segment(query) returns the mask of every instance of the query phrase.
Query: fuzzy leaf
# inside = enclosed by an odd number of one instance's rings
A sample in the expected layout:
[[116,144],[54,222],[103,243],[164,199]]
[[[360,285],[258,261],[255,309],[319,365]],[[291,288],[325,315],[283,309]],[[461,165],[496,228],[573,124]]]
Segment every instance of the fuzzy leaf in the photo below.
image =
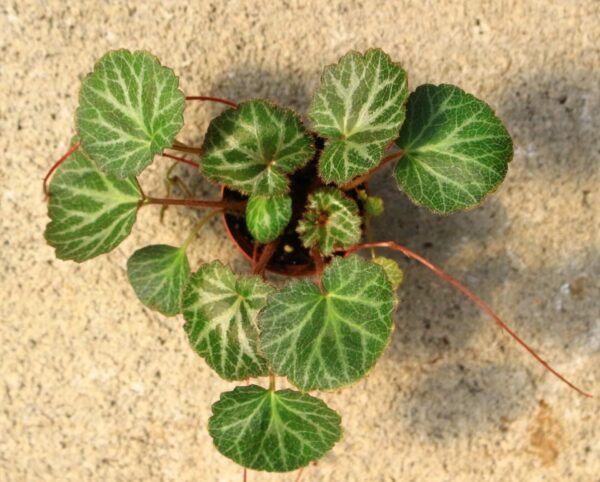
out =
[[306,209],[302,218],[298,224],[297,230],[305,247],[309,248],[316,245],[324,255],[329,255],[337,248],[345,248],[359,241],[361,236],[361,219],[358,213],[358,207],[354,201],[335,188],[325,188],[314,192],[309,196]]
[[218,450],[227,457],[247,468],[272,472],[285,472],[297,469],[323,456],[341,437],[341,417],[320,399],[291,390],[270,391],[255,385],[236,388],[232,391],[221,394],[220,400],[212,406],[213,416],[209,419],[208,430]]
[[379,256],[372,259],[372,263],[373,262],[383,267],[390,282],[394,290],[398,288],[402,282],[404,277],[404,273],[396,262],[392,259],[384,257]]
[[405,117],[404,104],[408,95],[406,72],[397,64],[393,63],[388,55],[378,48],[367,51],[364,55],[353,51],[343,56],[337,64],[329,66],[325,69],[311,106],[309,114],[316,132],[328,140],[320,158],[319,171],[322,178],[327,182],[344,183],[378,165],[388,144],[397,137]]
[[312,281],[304,280],[294,281],[280,291],[271,295],[259,318],[261,333],[261,347],[275,372],[286,377],[302,390],[325,389],[335,389],[351,383],[363,377],[376,362],[389,342],[392,326],[392,314],[395,304],[395,297],[390,283],[382,267],[356,256],[345,258],[335,258],[325,270],[322,279],[322,290]]
[[384,203],[382,197],[373,196],[369,196],[366,200],[364,205],[366,213],[371,216],[376,217],[382,215],[384,211]]
[[184,248],[179,248],[166,245],[150,245],[138,250],[127,260],[127,271],[129,280],[136,294],[142,303],[148,307],[158,311],[167,316],[173,316],[181,312],[181,301],[184,288],[190,274],[190,267]]
[[96,64],[93,72],[84,79],[79,98],[80,105],[76,113],[76,126],[84,149],[104,172],[121,178],[138,174],[153,161],[153,156],[171,145],[175,136],[182,129],[185,96],[178,87],[179,81],[171,69],[161,66],[157,58],[146,52],[138,51],[116,50],[106,54]]
[[292,216],[292,198],[288,195],[267,196],[253,195],[249,199],[246,208],[246,221],[248,229],[254,238],[261,243],[268,243],[274,240],[283,233]]
[[260,195],[282,194],[288,191],[289,180],[287,175],[306,164],[314,155],[312,139],[306,131],[298,118],[293,112],[263,100],[254,100],[239,104],[238,109],[228,109],[212,121],[207,131],[203,146],[202,173],[212,180],[244,193],[252,193]]
[[256,321],[259,310],[263,308],[272,288],[258,277],[238,277],[227,267],[217,261],[204,265],[190,277],[183,296],[182,311],[186,322],[184,327],[192,346],[221,377],[227,380],[242,380],[246,378],[266,375],[268,371],[266,361],[258,352],[257,345],[259,334]]
[[397,143],[404,151],[404,155],[396,166],[395,173],[399,186],[416,204],[425,206],[437,213],[447,213],[479,205],[484,197],[502,182],[513,154],[512,140],[505,127],[487,104],[453,85],[421,85],[410,95],[407,105],[407,121],[404,125]]
[[143,197],[135,178],[118,179],[101,172],[90,158],[79,148],[58,168],[49,185],[49,199],[48,212],[51,220],[45,231],[45,237],[48,243],[56,249],[56,256],[60,259],[81,262],[112,250],[124,239],[128,236],[136,219],[138,205]]

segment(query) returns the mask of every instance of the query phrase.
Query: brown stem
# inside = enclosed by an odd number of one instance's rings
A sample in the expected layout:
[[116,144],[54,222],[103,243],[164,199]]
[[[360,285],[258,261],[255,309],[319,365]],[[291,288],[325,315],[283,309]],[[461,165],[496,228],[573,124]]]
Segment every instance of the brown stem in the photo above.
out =
[[180,163],[182,163],[187,164],[196,168],[199,168],[200,165],[197,162],[180,157],[176,156],[166,153],[162,153],[162,156],[176,161]]
[[299,469],[297,476],[295,480],[295,482],[299,482],[301,478],[303,473],[304,467],[303,467]]
[[278,244],[278,240],[272,242],[265,245],[257,261],[253,265],[253,274],[263,275],[267,265],[270,260],[274,254]]
[[186,96],[186,100],[210,101],[224,104],[234,108],[238,108],[238,104],[232,101],[225,99],[216,97],[208,96]]
[[202,155],[202,149],[184,145],[180,143],[173,143],[173,144],[170,148],[170,149],[182,152],[198,155]]
[[500,328],[506,332],[526,350],[542,365],[549,371],[562,381],[582,395],[588,397],[592,397],[592,395],[582,390],[569,381],[552,367],[543,359],[494,313],[492,309],[481,299],[456,279],[433,264],[424,258],[405,247],[394,242],[374,242],[357,244],[349,248],[346,252],[346,256],[360,249],[377,248],[386,248],[398,251],[408,257],[417,261],[435,273],[438,277],[452,285],[466,296],[477,306],[489,315],[496,323]]
[[322,285],[321,282],[322,274],[324,270],[324,261],[322,256],[319,250],[315,247],[310,249],[310,254],[315,264],[315,275],[317,284],[321,289]]
[[51,176],[56,169],[77,150],[80,146],[80,142],[76,142],[58,161],[57,160],[47,173],[43,179],[43,187],[44,197],[46,201],[49,195],[48,188],[48,181]]
[[367,181],[374,173],[378,171],[388,163],[401,158],[403,154],[403,151],[399,151],[384,157],[378,165],[364,174],[342,185],[341,188],[342,190],[347,191],[355,188]]
[[221,209],[225,211],[244,212],[247,201],[204,200],[202,199],[188,199],[166,198],[159,198],[147,197],[144,204],[165,205],[178,205],[193,208],[204,208]]

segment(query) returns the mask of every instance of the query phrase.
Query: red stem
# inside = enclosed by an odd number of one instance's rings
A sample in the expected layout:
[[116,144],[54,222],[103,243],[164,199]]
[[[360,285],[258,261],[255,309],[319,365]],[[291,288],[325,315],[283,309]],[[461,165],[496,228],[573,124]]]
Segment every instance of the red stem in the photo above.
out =
[[238,108],[238,104],[232,101],[225,99],[216,97],[208,96],[186,96],[186,100],[210,101],[224,104],[234,108]]
[[304,467],[303,467],[299,469],[297,476],[295,480],[295,482],[299,482],[301,477],[303,473]]
[[253,263],[253,274],[257,274],[262,276],[265,270],[268,263],[274,254],[278,244],[278,240],[272,242],[265,245],[257,261]]
[[379,164],[364,174],[342,185],[341,188],[342,190],[347,191],[355,188],[367,181],[372,175],[378,171],[388,163],[395,160],[401,158],[404,153],[403,151],[400,151],[390,154],[382,159]]
[[377,248],[386,248],[398,251],[408,257],[417,261],[432,271],[439,277],[452,285],[466,296],[476,305],[490,316],[502,330],[506,332],[526,350],[542,365],[549,371],[562,381],[582,395],[592,398],[592,395],[582,390],[569,381],[553,368],[543,359],[497,316],[487,304],[466,287],[453,277],[419,255],[407,248],[394,242],[374,242],[357,244],[349,248],[346,252],[346,256],[360,249]]
[[180,157],[176,156],[166,153],[162,153],[162,157],[166,157],[181,163],[187,164],[196,168],[198,168],[201,166],[197,162]]
[[147,197],[145,203],[145,204],[166,205],[177,205],[195,208],[206,208],[221,209],[227,211],[243,212],[245,209],[246,201],[234,201],[214,200],[192,199],[162,198]]
[[325,267],[323,258],[321,254],[317,248],[313,247],[310,251],[310,254],[315,264],[315,275],[319,288],[322,288],[321,278]]
[[50,169],[45,176],[43,180],[43,190],[46,201],[49,195],[48,188],[48,181],[51,176],[56,169],[76,151],[80,146],[80,142],[77,142],[57,161],[55,163]]

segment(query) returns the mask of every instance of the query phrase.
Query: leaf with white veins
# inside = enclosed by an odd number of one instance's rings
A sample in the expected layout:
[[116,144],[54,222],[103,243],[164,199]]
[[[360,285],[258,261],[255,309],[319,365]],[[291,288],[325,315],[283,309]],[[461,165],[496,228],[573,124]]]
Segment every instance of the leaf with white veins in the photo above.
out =
[[289,186],[288,175],[304,165],[314,156],[314,149],[311,138],[296,115],[290,110],[279,107],[268,101],[256,100],[240,103],[237,109],[228,109],[211,121],[203,143],[202,173],[213,181],[224,184],[243,193],[252,193],[260,195],[270,195],[287,193]]
[[324,271],[322,278],[322,289],[310,280],[293,281],[280,291],[272,294],[259,317],[259,324],[261,331],[261,348],[276,374],[287,376],[294,385],[305,391],[316,389],[322,390],[339,388],[361,379],[376,362],[389,342],[392,326],[392,314],[395,304],[394,292],[383,268],[356,256],[344,258],[334,258]]
[[247,468],[272,472],[285,472],[297,469],[323,456],[341,437],[341,417],[322,401],[309,395],[290,390],[271,391],[255,385],[235,388],[232,392],[222,393],[219,401],[212,405],[213,415],[209,420],[208,429],[218,450],[227,457]]
[[259,333],[256,320],[258,313],[266,303],[267,297],[272,291],[272,287],[256,276],[237,277],[230,269],[219,262],[213,262],[204,265],[195,273],[191,275],[184,292],[182,310],[186,322],[184,327],[192,346],[221,377],[227,380],[238,380],[265,375],[269,372],[266,361],[257,350]]
[[152,162],[154,155],[171,146],[175,136],[182,129],[185,97],[179,86],[179,81],[172,70],[161,65],[157,58],[147,52],[139,51],[117,50],[106,53],[96,64],[93,71],[83,81],[79,99],[80,104],[76,113],[76,126],[83,148],[104,172],[120,178],[138,174]]
[[395,169],[395,175],[399,186],[416,204],[425,206],[435,212],[444,214],[478,205],[492,191],[502,182],[513,154],[512,139],[502,123],[486,103],[452,85],[421,85],[410,95],[407,105],[407,118],[397,143],[405,152]]
[[129,280],[137,296],[143,304],[168,316],[173,316],[179,313],[181,309],[181,300],[184,288],[190,273],[190,268],[185,249],[166,245],[150,245],[138,250],[127,260],[127,272]]
[[286,195],[267,196],[251,195],[246,206],[246,223],[249,230],[253,237],[261,243],[268,243],[274,240],[283,233],[291,218],[292,214],[292,200],[290,196]]
[[136,219],[138,207],[143,197],[135,178],[118,179],[101,172],[90,158],[79,148],[57,169],[49,185],[49,200],[48,211],[51,221],[47,226],[44,234],[48,243],[56,249],[56,256],[60,259],[81,262],[112,250],[124,239],[128,236]]
[[397,64],[393,63],[388,55],[379,49],[372,49],[363,54],[352,51],[342,57],[338,63],[327,67],[324,71],[309,112],[315,131],[327,139],[325,148],[321,155],[319,165],[319,173],[326,182],[345,183],[377,166],[382,159],[386,146],[397,137],[405,117],[405,102],[408,94],[406,72]]
[[305,247],[310,248],[316,245],[324,255],[329,255],[337,248],[345,248],[358,242],[361,236],[361,220],[356,202],[343,194],[338,188],[323,188],[309,195],[307,205],[302,218],[298,224],[297,230]]

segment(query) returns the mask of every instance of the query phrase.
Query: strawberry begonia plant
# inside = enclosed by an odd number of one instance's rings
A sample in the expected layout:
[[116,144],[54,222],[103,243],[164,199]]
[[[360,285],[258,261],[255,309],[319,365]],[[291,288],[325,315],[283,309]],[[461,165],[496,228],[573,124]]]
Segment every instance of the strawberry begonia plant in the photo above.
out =
[[[71,149],[52,167],[45,180],[50,221],[44,235],[60,259],[82,262],[112,250],[132,231],[138,210],[151,205],[180,205],[209,211],[180,246],[150,245],[133,252],[126,265],[129,281],[142,304],[167,316],[183,315],[185,331],[192,347],[220,377],[233,382],[268,376],[268,387],[243,384],[223,394],[215,404],[207,427],[219,452],[246,468],[283,472],[301,468],[327,453],[341,437],[341,417],[309,391],[339,389],[360,380],[373,368],[391,339],[397,290],[404,275],[395,260],[375,254],[375,249],[392,249],[420,262],[475,302],[549,370],[578,391],[511,331],[482,300],[445,272],[395,241],[360,241],[368,233],[369,219],[384,212],[383,201],[367,190],[367,179],[385,164],[394,163],[393,176],[400,190],[415,203],[441,215],[475,207],[504,180],[513,152],[511,136],[488,104],[452,85],[423,85],[408,93],[406,71],[379,48],[364,53],[350,52],[325,69],[308,111],[310,129],[293,111],[260,98],[239,103],[213,97],[185,97],[175,73],[147,52],[112,51],[103,56],[82,84]],[[136,178],[158,155],[197,167],[205,178],[224,187],[222,199],[156,198],[145,193]],[[201,227],[215,214],[223,214],[229,233],[252,263],[251,274],[238,274],[217,260],[192,268],[185,253]],[[189,147],[175,138],[182,128],[186,99],[223,102],[228,107],[210,123],[201,148]],[[283,288],[276,288],[267,278],[270,271],[294,277]],[[295,389],[276,390],[276,377],[285,377]],[[370,259],[357,256],[356,251],[369,247],[373,253]],[[168,152],[179,151],[197,156],[197,161]]]

